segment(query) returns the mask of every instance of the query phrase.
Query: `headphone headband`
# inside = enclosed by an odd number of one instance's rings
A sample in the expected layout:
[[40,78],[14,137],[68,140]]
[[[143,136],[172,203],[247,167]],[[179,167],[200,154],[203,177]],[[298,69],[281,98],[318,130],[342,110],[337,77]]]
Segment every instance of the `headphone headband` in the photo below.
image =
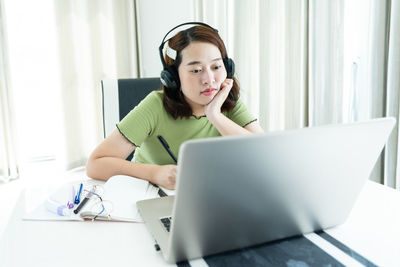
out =
[[174,30],[182,26],[187,25],[199,25],[207,27],[212,29],[218,33],[218,30],[207,24],[202,22],[185,22],[187,23],[183,23],[176,26],[169,31],[167,33],[162,40],[161,44],[159,47],[159,52],[162,63],[164,69],[167,67],[163,56],[163,50],[165,43],[167,43],[170,39],[165,40],[168,35]]

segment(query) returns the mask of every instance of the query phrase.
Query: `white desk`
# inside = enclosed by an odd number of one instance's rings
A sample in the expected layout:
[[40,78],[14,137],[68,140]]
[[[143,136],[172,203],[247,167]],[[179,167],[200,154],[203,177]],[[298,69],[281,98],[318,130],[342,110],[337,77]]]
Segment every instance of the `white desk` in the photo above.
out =
[[344,224],[325,231],[340,241],[370,260],[374,263],[380,266],[400,266],[400,192],[382,185],[369,181],[364,188],[359,197],[348,219]]
[[[21,220],[24,210],[24,199],[21,194],[0,240],[0,266],[4,267],[15,266],[69,266],[171,266],[164,262],[160,252],[155,252],[153,240],[144,225],[139,223],[97,222],[49,222],[27,221]],[[342,225],[325,231],[373,263],[380,266],[400,266],[400,192],[393,190],[372,182],[368,182],[360,196],[348,220]]]

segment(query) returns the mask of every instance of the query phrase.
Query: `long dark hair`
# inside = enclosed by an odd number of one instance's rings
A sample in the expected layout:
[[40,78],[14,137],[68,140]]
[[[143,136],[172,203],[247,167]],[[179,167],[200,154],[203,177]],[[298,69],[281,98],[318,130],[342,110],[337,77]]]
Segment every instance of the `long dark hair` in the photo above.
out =
[[[174,66],[177,72],[179,66],[182,60],[182,55],[181,51],[194,41],[205,42],[213,44],[219,48],[222,58],[227,58],[227,52],[224,43],[217,32],[211,28],[203,26],[195,26],[179,32],[168,41],[168,46],[176,51],[177,55],[175,60],[165,54],[164,58],[167,66]],[[163,92],[163,104],[166,111],[175,119],[180,118],[189,118],[192,114],[192,110],[189,104],[187,103],[181,90],[167,88],[163,84],[162,88]],[[240,88],[237,80],[233,77],[233,86],[227,98],[223,104],[220,110],[227,112],[231,111],[234,107],[239,97]]]

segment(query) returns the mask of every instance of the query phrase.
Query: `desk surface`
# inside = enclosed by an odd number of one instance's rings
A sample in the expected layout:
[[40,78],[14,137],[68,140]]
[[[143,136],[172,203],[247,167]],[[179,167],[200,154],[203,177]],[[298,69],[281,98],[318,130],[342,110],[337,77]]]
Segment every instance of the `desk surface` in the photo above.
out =
[[[311,234],[238,251],[226,253],[178,265],[183,266],[227,266],[256,265],[262,266],[282,264],[292,266],[301,266],[330,264],[334,266],[357,264],[387,266],[400,266],[400,260],[398,256],[400,252],[400,192],[396,191],[373,182],[368,182],[359,197],[351,214],[345,223],[339,226],[318,234]],[[160,252],[155,252],[153,240],[143,223],[99,222],[80,222],[22,221],[24,210],[25,198],[22,193],[0,238],[0,266],[107,266],[171,266],[164,261]]]

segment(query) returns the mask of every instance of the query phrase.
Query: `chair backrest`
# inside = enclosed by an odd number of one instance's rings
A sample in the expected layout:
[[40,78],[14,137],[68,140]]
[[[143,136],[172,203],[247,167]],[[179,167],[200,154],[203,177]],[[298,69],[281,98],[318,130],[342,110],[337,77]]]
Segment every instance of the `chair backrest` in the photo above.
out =
[[[103,133],[105,138],[116,128],[116,124],[123,118],[151,92],[160,88],[161,88],[161,83],[159,78],[142,78],[140,79],[110,79],[102,80],[102,92],[103,114]],[[133,153],[126,159],[131,160],[133,155]]]
[[160,88],[161,86],[160,78],[143,78],[141,79],[110,79],[102,80],[102,91],[103,113],[103,128],[104,138],[108,136],[115,128],[116,124],[123,118],[143,99],[151,92]]

